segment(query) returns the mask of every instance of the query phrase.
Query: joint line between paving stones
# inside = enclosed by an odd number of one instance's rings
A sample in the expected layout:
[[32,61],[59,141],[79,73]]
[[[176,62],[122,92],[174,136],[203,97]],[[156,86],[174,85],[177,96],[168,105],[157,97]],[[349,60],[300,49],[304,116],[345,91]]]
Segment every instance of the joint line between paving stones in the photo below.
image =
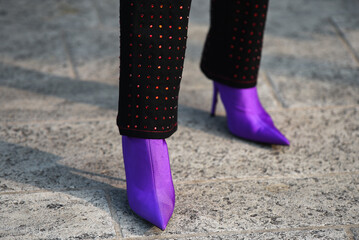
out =
[[199,233],[179,234],[167,234],[150,236],[140,237],[129,237],[124,239],[129,239],[133,240],[138,239],[138,240],[147,239],[164,239],[171,238],[194,237],[202,237],[219,236],[224,235],[241,234],[262,233],[266,233],[271,232],[269,233],[284,232],[289,232],[305,230],[318,230],[337,229],[341,229],[345,231],[345,228],[355,227],[359,227],[359,224],[347,224],[349,225],[345,225],[313,226],[304,227],[290,228],[285,228],[269,229],[247,230],[232,231],[212,232]]
[[268,84],[273,97],[280,107],[280,109],[283,109],[284,108],[284,104],[283,103],[279,98],[276,93],[276,92],[273,87],[273,84],[269,81],[268,77],[269,79],[267,72],[265,71],[263,71],[263,77],[264,81]]
[[104,23],[103,19],[100,14],[98,4],[97,5],[96,0],[92,0],[91,3],[93,6],[95,10],[98,20],[99,23],[98,26],[101,30],[102,29],[104,25]]
[[345,227],[344,230],[349,240],[355,240],[354,235],[350,228],[351,227]]
[[[261,177],[257,176],[238,178],[227,178],[219,179],[197,180],[187,181],[179,180],[175,180],[174,183],[176,185],[184,185],[199,184],[227,182],[238,182],[242,181],[261,180],[288,179],[302,179],[307,178],[324,177],[328,177],[332,176],[332,177],[344,175],[355,175],[359,174],[359,171],[352,171],[350,172],[338,172],[318,174],[295,175],[295,176],[290,175],[264,176]],[[74,188],[65,188],[53,189],[45,190],[47,189],[34,190],[22,191],[4,192],[0,192],[0,195],[28,194],[46,192],[55,192],[53,191],[60,192],[75,191],[98,190],[102,190],[107,191],[114,188],[112,187],[104,187],[100,188],[95,186],[96,187]],[[126,186],[116,185],[115,188],[121,188],[125,189]]]
[[335,31],[344,44],[348,50],[352,55],[358,65],[359,65],[359,57],[352,45],[351,45],[349,40],[346,38],[345,34],[341,29],[340,27],[331,16],[329,19],[329,21],[333,27]]
[[[359,184],[354,184],[354,186],[357,190],[359,193]],[[353,181],[356,181],[356,179],[352,174]]]
[[269,73],[268,72],[264,72],[264,80],[265,78],[267,82],[268,82],[270,86],[273,90],[275,98],[280,104],[282,108],[288,108],[288,106],[285,102],[283,98],[279,92],[279,91],[275,85],[274,82],[271,77]]
[[76,79],[79,79],[79,75],[77,69],[76,69],[73,57],[71,53],[69,45],[66,39],[65,33],[62,31],[60,31],[61,38],[63,43],[64,47],[68,62],[71,67],[72,77]]
[[123,236],[122,229],[118,220],[116,212],[114,208],[113,207],[112,201],[109,193],[108,189],[105,189],[104,191],[107,202],[110,212],[111,217],[115,230],[116,234],[118,238],[123,238]]

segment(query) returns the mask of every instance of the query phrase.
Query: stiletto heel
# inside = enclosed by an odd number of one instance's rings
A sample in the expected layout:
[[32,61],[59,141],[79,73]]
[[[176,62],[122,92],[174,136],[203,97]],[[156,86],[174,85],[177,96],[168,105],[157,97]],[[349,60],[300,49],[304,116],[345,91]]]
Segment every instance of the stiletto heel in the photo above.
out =
[[[261,105],[257,92],[257,87],[247,88],[235,88],[222,84],[218,82],[214,82],[215,92],[218,91],[226,111],[227,117],[227,124],[230,132],[239,137],[255,141],[273,144],[288,145],[290,144],[289,140],[276,128],[270,116]],[[213,106],[217,100],[213,99],[212,112],[213,114]]]
[[175,193],[171,173],[168,151],[165,139],[145,139],[126,136],[122,135],[122,145],[126,177],[127,193],[128,202],[131,208],[135,213],[165,231],[167,224],[173,213],[175,202]]
[[213,117],[215,116],[215,112],[218,99],[218,89],[215,84],[214,82],[213,84],[213,96],[212,103],[211,112],[211,116]]

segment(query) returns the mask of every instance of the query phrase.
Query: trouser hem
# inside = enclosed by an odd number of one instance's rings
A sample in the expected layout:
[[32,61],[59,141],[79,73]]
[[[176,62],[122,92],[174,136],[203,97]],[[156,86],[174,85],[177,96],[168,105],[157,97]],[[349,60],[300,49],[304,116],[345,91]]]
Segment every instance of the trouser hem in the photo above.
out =
[[123,128],[119,126],[118,127],[120,134],[121,135],[125,135],[131,137],[143,138],[150,139],[164,139],[169,137],[175,133],[177,131],[178,125],[175,125],[172,129],[165,131],[149,131],[143,130],[131,129]]
[[200,69],[205,76],[209,79],[213,81],[215,81],[231,87],[238,88],[249,88],[254,87],[257,85],[257,81],[239,82],[237,81],[239,80],[232,79],[210,71],[208,68],[207,69],[202,61],[200,64]]

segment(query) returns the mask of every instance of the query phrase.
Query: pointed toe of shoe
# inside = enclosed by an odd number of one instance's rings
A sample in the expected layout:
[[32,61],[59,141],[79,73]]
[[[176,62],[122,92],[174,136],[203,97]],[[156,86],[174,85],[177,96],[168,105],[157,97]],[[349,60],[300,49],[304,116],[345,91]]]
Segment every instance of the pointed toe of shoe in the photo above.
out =
[[154,224],[162,230],[165,230],[168,224],[168,223],[172,216],[174,211],[175,204],[174,197],[174,192],[169,198],[168,197],[164,197],[166,198],[161,200],[162,201],[158,206],[158,213],[154,215],[158,218],[154,221]]
[[286,145],[290,145],[289,141],[275,126],[271,117],[262,106],[257,91],[257,87],[245,88],[234,88],[214,81],[214,90],[211,113],[214,115],[218,92],[219,92],[223,103],[226,110],[228,127],[230,132],[238,137],[253,141],[272,144]]
[[[130,208],[139,216],[162,230],[165,230],[172,215],[174,211],[175,202],[167,198],[167,202],[163,202],[163,198],[159,204],[160,196],[156,197],[154,192],[150,192],[152,193],[147,193],[147,199],[146,201],[138,199],[138,193],[135,198],[128,196]],[[168,195],[165,193],[160,193],[160,195]]]
[[284,145],[289,146],[290,145],[290,141],[283,135],[282,141],[281,145]]
[[[228,125],[230,132],[239,137],[253,141],[271,144],[286,145],[290,145],[289,140],[276,128],[272,122],[268,122],[267,118],[264,120],[257,116],[249,116],[244,114],[240,117],[234,118],[229,118]],[[240,121],[237,120],[240,119]]]
[[159,225],[155,225],[163,231],[166,229],[168,222],[163,222]]
[[123,137],[123,152],[126,175],[127,195],[128,201],[131,208],[137,215],[148,221],[163,230],[166,228],[168,222],[172,215],[175,205],[175,193],[172,179],[168,152],[167,145],[164,139],[143,139]]
[[162,215],[161,219],[158,224],[155,225],[161,229],[161,230],[165,230],[171,217],[173,213],[174,208],[170,209],[169,208],[166,212],[166,213],[160,215]]
[[272,144],[285,145],[289,146],[290,145],[290,141],[274,126],[272,126],[266,125],[259,130],[258,135],[258,140],[261,141]]

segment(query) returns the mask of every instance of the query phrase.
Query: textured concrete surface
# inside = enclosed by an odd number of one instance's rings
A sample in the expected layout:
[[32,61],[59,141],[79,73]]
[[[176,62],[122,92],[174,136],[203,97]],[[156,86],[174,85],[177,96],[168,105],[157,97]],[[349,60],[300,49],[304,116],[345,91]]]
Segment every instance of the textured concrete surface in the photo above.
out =
[[0,229],[0,237],[19,239],[57,239],[61,238],[66,239],[113,239],[116,235],[112,226],[112,222],[104,193],[100,190],[95,191],[87,190],[88,191],[46,192],[21,194],[1,195],[0,201],[1,205],[1,212],[0,219],[2,223]]
[[276,232],[255,233],[241,234],[232,234],[216,236],[195,237],[183,238],[173,238],[173,240],[202,240],[206,239],[213,240],[222,240],[226,239],[241,240],[251,240],[274,239],[278,239],[282,240],[291,239],[301,240],[312,239],[326,239],[335,240],[346,239],[346,235],[344,231],[340,229],[326,229],[324,230],[304,230],[298,231]]
[[126,194],[126,180],[122,156],[121,141],[115,122],[117,112],[119,48],[118,29],[118,0],[59,0],[53,1],[31,0],[0,0],[0,239],[203,239],[359,239],[359,21],[357,0],[300,0],[296,1],[274,0],[270,2],[258,88],[261,101],[272,117],[276,126],[292,141],[289,147],[254,143],[231,135],[227,129],[224,107],[220,101],[215,119],[209,116],[213,84],[200,72],[199,63],[204,42],[209,26],[209,0],[192,0],[188,44],[179,100],[179,127],[177,132],[167,140],[176,195],[176,209],[165,232],[134,214],[128,204]]
[[[355,189],[352,177],[338,176],[336,177],[323,177],[258,180],[235,180],[224,182],[213,182],[197,184],[177,184],[176,208],[170,225],[166,230],[167,234],[185,233],[186,234],[215,232],[224,231],[256,231],[262,228],[267,229],[282,229],[332,225],[339,224],[345,225],[354,224],[359,221],[358,211],[359,211],[358,199],[359,193]],[[150,224],[137,225],[137,218],[124,217],[132,213],[127,205],[123,207],[119,204],[118,214],[124,237],[161,234],[157,229],[148,229]],[[125,196],[121,196],[121,192],[113,192],[114,198],[113,202],[125,204]]]

